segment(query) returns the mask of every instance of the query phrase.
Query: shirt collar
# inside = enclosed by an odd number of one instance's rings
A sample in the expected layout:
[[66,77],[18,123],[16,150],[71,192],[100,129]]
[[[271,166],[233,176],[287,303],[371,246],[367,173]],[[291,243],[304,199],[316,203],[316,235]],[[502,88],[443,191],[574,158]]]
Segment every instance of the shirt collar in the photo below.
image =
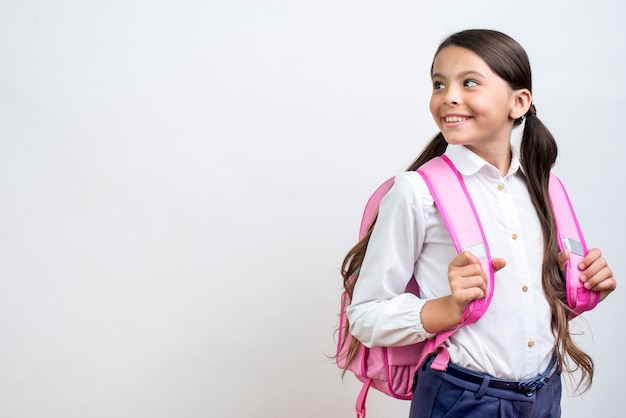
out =
[[[495,168],[479,156],[464,146],[460,145],[448,144],[445,154],[453,163],[457,169],[463,176],[472,176],[485,167]],[[507,176],[517,173],[519,171],[523,173],[523,171],[520,164],[519,153],[516,147],[512,144],[511,147],[511,155],[512,153],[511,163],[508,171]]]

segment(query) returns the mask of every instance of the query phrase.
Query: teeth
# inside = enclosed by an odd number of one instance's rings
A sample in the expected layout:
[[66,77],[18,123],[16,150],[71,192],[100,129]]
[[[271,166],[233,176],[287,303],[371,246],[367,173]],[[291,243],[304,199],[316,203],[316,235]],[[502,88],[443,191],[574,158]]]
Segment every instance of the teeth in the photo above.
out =
[[454,122],[460,122],[465,120],[468,119],[467,117],[455,116],[444,117],[445,122],[453,123]]

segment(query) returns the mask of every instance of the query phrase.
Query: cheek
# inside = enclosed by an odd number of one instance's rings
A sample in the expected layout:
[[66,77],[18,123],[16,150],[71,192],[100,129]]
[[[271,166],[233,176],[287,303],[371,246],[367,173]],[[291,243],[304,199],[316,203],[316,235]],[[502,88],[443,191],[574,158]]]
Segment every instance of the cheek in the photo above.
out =
[[471,104],[473,111],[479,114],[485,115],[494,114],[500,114],[506,112],[509,107],[509,99],[504,95],[493,94],[491,95],[484,95],[478,96],[473,98]]
[[431,96],[429,107],[431,114],[434,119],[436,123],[439,123],[440,118],[439,115],[439,104],[437,99],[433,96]]

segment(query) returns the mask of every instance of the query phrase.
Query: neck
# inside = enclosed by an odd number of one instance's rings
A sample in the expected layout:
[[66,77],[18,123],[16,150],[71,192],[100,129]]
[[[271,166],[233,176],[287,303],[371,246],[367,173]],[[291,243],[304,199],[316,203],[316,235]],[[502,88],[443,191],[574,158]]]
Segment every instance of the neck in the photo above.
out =
[[497,169],[503,178],[508,172],[511,162],[511,151],[509,142],[508,141],[504,144],[490,147],[478,148],[472,146],[466,145],[466,147],[482,158]]

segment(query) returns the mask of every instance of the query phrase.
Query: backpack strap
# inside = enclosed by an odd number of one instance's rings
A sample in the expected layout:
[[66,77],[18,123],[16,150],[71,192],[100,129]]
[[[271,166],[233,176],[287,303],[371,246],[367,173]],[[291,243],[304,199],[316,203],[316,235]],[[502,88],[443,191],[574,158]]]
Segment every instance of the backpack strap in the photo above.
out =
[[558,235],[558,244],[561,251],[567,249],[571,253],[566,266],[566,292],[568,305],[576,315],[596,307],[600,299],[600,292],[585,289],[583,284],[580,280],[581,271],[578,269],[578,265],[587,253],[587,247],[579,224],[570,200],[562,183],[555,175],[551,174],[549,182],[549,192]]
[[393,185],[396,177],[391,177],[378,187],[371,196],[366,204],[362,217],[359,233],[359,239],[362,239],[367,233],[378,213],[380,202]]
[[[421,166],[417,171],[424,179],[452,239],[453,244],[458,252],[469,251],[479,259],[484,270],[488,275],[487,291],[485,297],[470,302],[466,307],[462,317],[460,325],[450,330],[438,333],[433,339],[429,340],[423,358],[443,346],[446,339],[460,327],[474,323],[485,313],[492,299],[495,281],[489,247],[479,218],[472,200],[461,176],[452,163],[445,155],[433,159]],[[433,363],[432,367],[439,370],[446,370],[449,358],[446,350],[440,350],[439,354]]]

